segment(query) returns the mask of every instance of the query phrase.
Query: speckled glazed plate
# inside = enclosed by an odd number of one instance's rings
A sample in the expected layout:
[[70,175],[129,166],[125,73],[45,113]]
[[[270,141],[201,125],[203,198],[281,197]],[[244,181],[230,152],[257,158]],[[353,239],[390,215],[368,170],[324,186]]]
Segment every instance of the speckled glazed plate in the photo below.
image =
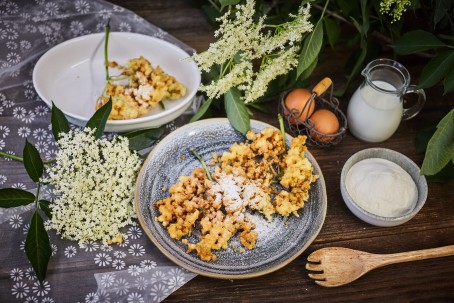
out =
[[[255,249],[238,252],[241,245],[237,235],[229,241],[229,249],[216,251],[217,260],[213,262],[206,262],[199,259],[195,252],[190,254],[186,253],[186,246],[180,242],[170,238],[166,229],[154,219],[159,215],[153,203],[170,195],[161,189],[164,187],[169,188],[178,181],[179,176],[190,175],[194,168],[200,167],[200,162],[190,153],[190,148],[194,148],[207,162],[211,161],[213,152],[221,153],[228,150],[234,142],[245,142],[245,137],[231,127],[227,119],[209,119],[189,124],[176,130],[163,139],[150,153],[141,170],[137,182],[135,196],[135,206],[140,223],[148,236],[157,247],[170,259],[177,264],[195,273],[211,277],[232,279],[249,278],[266,274],[281,268],[293,260],[305,250],[317,236],[323,224],[327,207],[327,200],[324,179],[321,171],[316,161],[310,153],[305,154],[314,167],[314,172],[319,175],[319,179],[311,186],[309,200],[299,212],[299,217],[294,216],[284,217],[275,215],[272,222],[267,222],[260,213],[252,213],[253,219],[257,226],[256,230],[259,234]],[[252,120],[251,125],[253,130],[258,131],[271,125]],[[191,237],[198,238],[197,230]]]

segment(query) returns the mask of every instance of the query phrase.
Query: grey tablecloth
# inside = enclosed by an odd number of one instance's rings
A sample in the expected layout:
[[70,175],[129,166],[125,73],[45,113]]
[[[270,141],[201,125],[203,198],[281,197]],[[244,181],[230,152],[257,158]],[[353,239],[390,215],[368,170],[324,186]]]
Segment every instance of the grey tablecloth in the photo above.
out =
[[[94,242],[82,249],[74,242],[62,240],[51,231],[52,254],[45,283],[40,286],[24,251],[25,237],[31,215],[30,206],[11,209],[0,209],[0,302],[159,302],[192,278],[194,274],[174,265],[155,248],[138,225],[125,229],[130,239],[118,246],[104,246]],[[50,159],[58,151],[50,130],[50,110],[35,92],[32,82],[32,73],[34,65],[40,56],[50,48],[68,39],[78,36],[103,31],[110,16],[112,31],[137,32],[161,38],[175,44],[189,52],[191,48],[135,14],[120,7],[101,0],[78,0],[74,1],[56,0],[2,0],[0,7],[0,150],[20,156],[26,138],[36,146],[43,158]],[[25,176],[22,163],[6,162],[10,160],[0,156],[0,188],[13,187],[33,190],[34,184]],[[169,131],[187,122],[190,115],[186,114],[167,126]],[[44,190],[44,196],[52,199],[52,191]]]

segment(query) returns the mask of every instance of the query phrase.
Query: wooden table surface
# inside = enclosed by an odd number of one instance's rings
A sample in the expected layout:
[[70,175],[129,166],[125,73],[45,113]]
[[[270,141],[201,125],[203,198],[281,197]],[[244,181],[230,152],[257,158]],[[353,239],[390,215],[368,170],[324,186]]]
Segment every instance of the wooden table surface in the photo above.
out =
[[[427,102],[421,113],[415,118],[401,124],[395,134],[385,142],[377,144],[361,142],[348,133],[341,143],[329,149],[311,148],[310,150],[319,164],[325,178],[328,198],[328,210],[322,230],[314,242],[302,255],[285,267],[273,273],[258,278],[241,280],[221,280],[198,276],[167,298],[166,302],[349,302],[357,301],[372,302],[454,302],[454,257],[450,257],[392,265],[372,271],[358,280],[348,285],[336,288],[324,288],[317,285],[309,278],[304,267],[307,256],[312,252],[323,247],[340,246],[377,253],[390,253],[431,248],[454,244],[454,182],[442,183],[429,183],[428,197],[425,206],[412,220],[400,226],[386,228],[369,225],[356,218],[347,208],[342,199],[339,185],[342,166],[352,154],[363,149],[373,147],[383,147],[397,151],[407,156],[421,166],[424,155],[416,153],[415,143],[417,132],[439,120],[454,106],[453,94],[443,96],[443,90],[441,86],[426,90]],[[159,1],[121,0],[113,0],[111,1],[133,11],[199,51],[204,51],[213,40],[213,28],[208,22],[202,11],[186,0]],[[342,65],[349,50],[334,50],[318,66],[311,78],[314,82],[325,76],[331,77],[335,83],[343,84],[347,75]],[[398,58],[409,68],[415,82],[425,61],[420,59]],[[274,115],[256,113],[253,118],[278,126]],[[340,100],[344,111],[352,92]],[[277,102],[270,105],[277,113]]]

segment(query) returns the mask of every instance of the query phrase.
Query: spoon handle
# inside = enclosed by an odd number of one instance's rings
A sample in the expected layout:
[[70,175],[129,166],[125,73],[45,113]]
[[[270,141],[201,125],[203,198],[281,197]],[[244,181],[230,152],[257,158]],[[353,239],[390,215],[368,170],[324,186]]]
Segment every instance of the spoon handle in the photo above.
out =
[[420,260],[449,256],[454,255],[454,245],[447,246],[436,248],[419,250],[399,253],[392,254],[388,254],[376,255],[376,264],[375,268],[391,264]]

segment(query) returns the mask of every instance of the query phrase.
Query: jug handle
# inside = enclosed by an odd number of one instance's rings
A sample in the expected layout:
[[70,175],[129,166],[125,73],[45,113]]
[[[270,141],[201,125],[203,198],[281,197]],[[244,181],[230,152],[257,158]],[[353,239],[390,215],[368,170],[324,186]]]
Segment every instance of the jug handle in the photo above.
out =
[[412,106],[408,108],[404,108],[403,111],[402,120],[408,120],[416,116],[421,110],[424,105],[426,100],[426,96],[424,91],[423,89],[419,89],[416,85],[409,85],[405,91],[404,94],[414,93],[418,95],[418,99],[416,103]]

